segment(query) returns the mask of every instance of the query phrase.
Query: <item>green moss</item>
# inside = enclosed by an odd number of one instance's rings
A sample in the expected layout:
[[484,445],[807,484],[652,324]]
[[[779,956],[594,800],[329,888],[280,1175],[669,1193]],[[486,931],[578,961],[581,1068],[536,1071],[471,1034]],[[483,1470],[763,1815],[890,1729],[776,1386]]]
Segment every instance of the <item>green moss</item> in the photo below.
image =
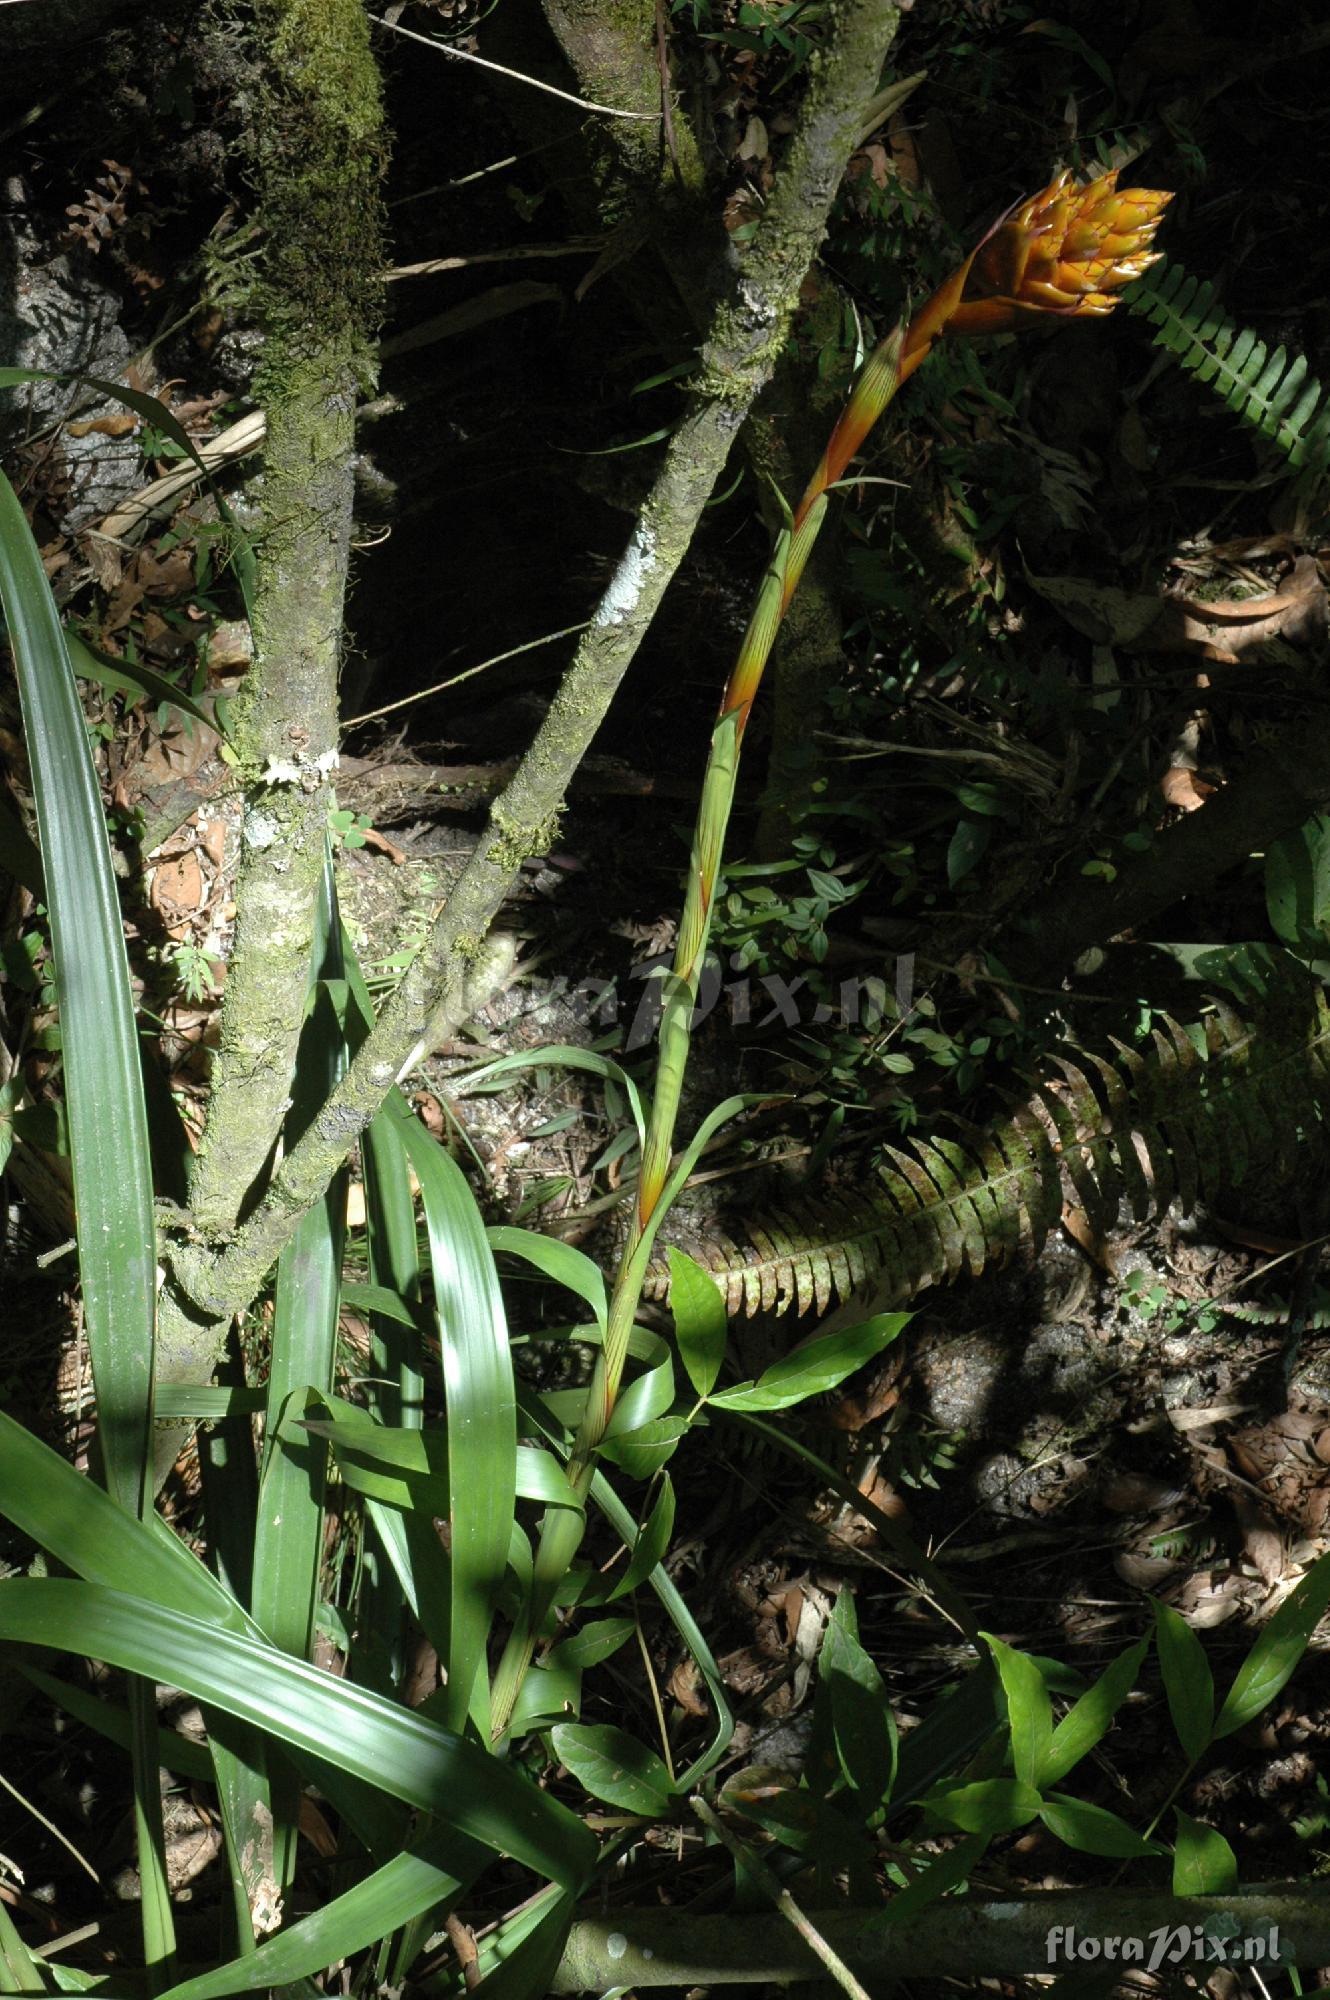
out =
[[556,811],[537,824],[524,826],[512,820],[496,805],[491,816],[492,839],[487,857],[493,866],[505,873],[514,873],[526,860],[547,853],[557,840],[559,828],[559,815]]
[[342,350],[346,365],[364,379],[371,374],[373,345],[382,312],[383,229],[380,192],[385,159],[379,74],[369,46],[367,18],[359,0],[256,0],[255,23],[265,71],[253,139],[261,250],[256,262],[255,303],[268,335],[263,390],[277,389],[292,365],[304,356],[318,356],[326,378],[328,353]]
[[708,341],[689,386],[694,393],[706,400],[729,406],[746,413],[753,397],[768,381],[782,350],[787,334],[787,317],[777,314],[763,331],[747,307],[728,302],[717,309]]

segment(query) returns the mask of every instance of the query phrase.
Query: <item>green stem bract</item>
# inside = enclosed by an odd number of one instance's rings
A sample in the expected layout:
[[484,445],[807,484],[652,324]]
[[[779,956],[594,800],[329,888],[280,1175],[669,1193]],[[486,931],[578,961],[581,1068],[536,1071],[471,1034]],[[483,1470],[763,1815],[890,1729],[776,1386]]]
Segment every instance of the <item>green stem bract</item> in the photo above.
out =
[[548,1508],[542,1520],[529,1597],[509,1635],[495,1673],[491,1691],[491,1733],[496,1742],[506,1733],[516,1699],[533,1658],[541,1627],[550,1610],[555,1593],[576,1556],[585,1532],[585,1504],[594,1469],[590,1461],[572,1456],[567,1465],[571,1505]]

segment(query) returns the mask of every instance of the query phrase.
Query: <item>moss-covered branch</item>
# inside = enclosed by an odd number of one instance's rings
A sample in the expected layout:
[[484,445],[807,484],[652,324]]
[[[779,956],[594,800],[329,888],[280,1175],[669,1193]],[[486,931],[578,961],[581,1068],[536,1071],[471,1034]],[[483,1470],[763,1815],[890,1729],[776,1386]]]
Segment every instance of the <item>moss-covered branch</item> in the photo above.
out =
[[354,407],[358,390],[370,376],[380,306],[382,125],[378,79],[360,0],[255,0],[253,29],[257,86],[252,125],[253,171],[263,252],[252,302],[266,338],[256,393],[267,414],[253,619],[256,654],[232,719],[246,787],[235,935],[228,971],[207,1127],[197,1161],[191,1200],[194,1225],[205,1238],[221,1238],[233,1226],[272,1147],[286,1106],[306,983],[315,893],[323,861],[330,779],[338,742],[336,690],[351,524]]
[[[584,756],[680,562],[748,410],[773,370],[805,272],[820,243],[832,197],[858,134],[898,17],[897,0],[842,0],[825,18],[826,45],[810,81],[801,117],[754,242],[742,262],[733,254],[728,287],[716,309],[699,360],[691,403],[555,700],[420,955],[397,988],[341,1085],[280,1168],[266,1197],[229,1246],[215,1256],[196,1256],[178,1265],[183,1282],[207,1321],[219,1321],[248,1304],[299,1217],[322,1190],[398,1076],[418,1053],[475,1005],[473,980],[484,939],[523,860],[548,848],[569,780]],[[200,1349],[211,1346],[200,1326]]]
[[[1201,1978],[1226,1959],[1231,1963],[1324,1965],[1330,1952],[1330,1902],[1319,1889],[1274,1885],[1223,1896],[1178,1898],[1161,1889],[1069,1890],[991,1900],[975,1896],[941,1899],[894,1925],[872,1924],[874,1912],[842,1910],[813,1914],[815,1927],[854,1974],[876,1991],[897,1977],[1047,1974],[1146,1966],[1157,1947],[1159,1967],[1201,1969]],[[652,1910],[576,1921],[548,1990],[555,1994],[623,1988],[804,1983],[830,1977],[801,1937],[771,1912],[693,1917],[675,1910]]]
[[[267,417],[252,619],[256,654],[232,717],[244,797],[235,938],[229,962],[208,1118],[190,1190],[189,1243],[164,1246],[184,1258],[228,1238],[266,1165],[286,1111],[303,1008],[338,738],[336,692],[351,529],[355,402],[372,373],[382,270],[380,187],[383,145],[379,83],[360,0],[255,0],[250,18],[254,97],[247,110],[262,251],[248,307],[264,328],[265,346],[256,392]],[[159,1302],[157,1367],[160,1380],[207,1378],[216,1357],[220,1333],[177,1283],[167,1285]],[[159,1441],[159,1467],[171,1457],[179,1438],[166,1431]]]
[[[724,268],[728,242],[718,216],[704,205],[704,170],[697,139],[687,121],[676,113],[671,126],[672,153],[658,123],[616,121],[583,135],[591,154],[591,184],[600,189],[603,222],[630,196],[654,210],[651,243],[686,314],[696,329],[704,327],[714,304],[718,271]],[[773,655],[767,790],[753,844],[759,858],[776,858],[788,850],[792,807],[808,798],[813,777],[809,718],[817,714],[830,673],[840,661],[842,632],[829,543],[820,538],[800,592],[790,607]],[[587,97],[641,113],[660,107],[659,77],[646,54],[654,51],[657,22],[654,0],[622,0],[613,8],[597,0],[543,0],[543,11],[569,67]],[[741,439],[765,498],[772,486],[792,497],[802,491],[836,412],[839,396],[810,394],[812,370],[787,346],[745,425]],[[661,325],[657,288],[648,288],[644,303],[640,276],[631,288],[645,323]],[[837,324],[840,301],[831,287],[821,317]],[[779,524],[772,505],[767,524],[774,530]]]

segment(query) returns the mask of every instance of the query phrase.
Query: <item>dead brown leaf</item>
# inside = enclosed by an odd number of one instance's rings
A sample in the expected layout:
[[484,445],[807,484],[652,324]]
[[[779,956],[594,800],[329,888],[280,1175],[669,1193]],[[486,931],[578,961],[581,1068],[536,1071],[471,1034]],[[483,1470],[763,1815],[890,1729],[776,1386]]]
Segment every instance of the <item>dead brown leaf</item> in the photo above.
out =
[[1240,1473],[1257,1487],[1280,1518],[1293,1523],[1310,1537],[1323,1537],[1330,1528],[1330,1489],[1324,1470],[1330,1448],[1324,1408],[1289,1410],[1265,1424],[1235,1432],[1228,1440],[1228,1450]]
[[1033,587],[1059,610],[1069,624],[1096,643],[1119,646],[1128,651],[1181,652],[1220,664],[1236,664],[1241,657],[1256,654],[1276,641],[1302,648],[1322,644],[1328,628],[1327,596],[1314,558],[1301,555],[1277,591],[1261,598],[1203,600],[1136,592],[1082,578],[1040,577],[1026,572]]
[[310,1843],[319,1856],[326,1859],[334,1858],[338,1851],[337,1839],[325,1817],[316,1803],[306,1795],[301,1798],[299,1806],[299,1831]]
[[886,188],[892,177],[892,170],[886,149],[878,142],[873,142],[862,147],[852,156],[847,169],[848,177],[852,180],[870,179],[878,189]]
[[189,728],[171,728],[162,736],[153,731],[141,757],[125,774],[129,803],[135,803],[151,787],[192,776],[215,753],[220,740],[218,734],[208,726],[191,720]]
[[1100,1477],[1099,1500],[1111,1512],[1121,1514],[1154,1514],[1177,1503],[1184,1495],[1176,1483],[1149,1474],[1126,1468],[1108,1467]]
[[395,866],[401,866],[407,859],[406,852],[373,826],[361,829],[363,841],[365,846],[386,855]]
[[80,537],[80,546],[90,565],[100,588],[110,596],[119,588],[124,572],[124,559],[122,550],[93,531]]
[[667,1690],[671,1697],[686,1713],[695,1717],[705,1717],[709,1712],[708,1705],[701,1692],[701,1677],[699,1668],[690,1656],[686,1656],[675,1668],[668,1681]]
[[204,901],[204,887],[202,873],[196,854],[192,850],[175,858],[164,861],[155,870],[149,897],[170,935],[177,936],[187,933],[193,918]]
[[208,859],[216,870],[221,871],[225,863],[226,823],[222,818],[211,818],[200,826],[200,843]]
[[912,129],[903,111],[897,111],[890,119],[887,128],[895,174],[904,186],[916,189],[922,184],[922,169]]
[[1268,1511],[1245,1488],[1237,1487],[1232,1494],[1232,1504],[1243,1538],[1244,1553],[1264,1583],[1270,1586],[1281,1580],[1287,1562],[1284,1541]]
[[139,418],[129,410],[78,422],[72,422],[67,425],[69,435],[80,439],[94,433],[114,438],[125,436],[132,432],[139,422]]
[[446,1143],[447,1131],[447,1120],[439,1099],[430,1092],[421,1091],[414,1094],[412,1100],[413,1109],[431,1135]]
[[1170,767],[1164,774],[1160,782],[1160,790],[1166,803],[1173,808],[1188,813],[1199,809],[1217,789],[1193,770],[1183,767]]
[[899,1402],[905,1358],[903,1350],[892,1348],[880,1365],[875,1365],[865,1379],[853,1381],[836,1399],[826,1411],[826,1420],[837,1429],[854,1432],[881,1420]]
[[737,157],[746,161],[761,161],[767,158],[770,152],[770,143],[766,127],[762,119],[755,115],[749,118],[743,136],[737,149]]
[[1306,554],[1299,556],[1276,591],[1256,599],[1212,600],[1176,599],[1184,614],[1184,635],[1195,640],[1209,627],[1223,628],[1223,646],[1236,657],[1257,649],[1277,638],[1299,647],[1321,644],[1327,632],[1327,597],[1315,559]]
[[1244,1592],[1241,1579],[1234,1574],[1214,1575],[1200,1573],[1187,1578],[1174,1599],[1176,1608],[1195,1629],[1213,1629],[1242,1611],[1244,1604]]
[[210,679],[223,679],[245,672],[253,660],[253,646],[252,635],[246,620],[224,621],[217,626],[209,639],[207,659],[207,669]]

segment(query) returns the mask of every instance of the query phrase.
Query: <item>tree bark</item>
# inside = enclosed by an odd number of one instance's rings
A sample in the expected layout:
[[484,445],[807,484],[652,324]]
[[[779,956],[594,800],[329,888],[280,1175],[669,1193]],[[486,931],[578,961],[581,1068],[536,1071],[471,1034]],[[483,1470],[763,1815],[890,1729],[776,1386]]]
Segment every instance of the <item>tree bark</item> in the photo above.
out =
[[[232,733],[244,794],[235,937],[228,967],[207,1121],[190,1190],[190,1234],[207,1244],[226,1240],[255,1191],[285,1116],[304,1007],[315,900],[323,866],[338,740],[337,678],[350,541],[356,396],[372,377],[383,263],[380,220],[383,143],[379,83],[360,0],[258,0],[253,42],[256,100],[252,137],[262,257],[248,304],[264,326],[265,346],[256,391],[267,418],[251,616],[256,654],[234,707]],[[169,1291],[162,1298],[157,1367],[163,1380],[188,1379],[198,1360],[193,1322]]]

